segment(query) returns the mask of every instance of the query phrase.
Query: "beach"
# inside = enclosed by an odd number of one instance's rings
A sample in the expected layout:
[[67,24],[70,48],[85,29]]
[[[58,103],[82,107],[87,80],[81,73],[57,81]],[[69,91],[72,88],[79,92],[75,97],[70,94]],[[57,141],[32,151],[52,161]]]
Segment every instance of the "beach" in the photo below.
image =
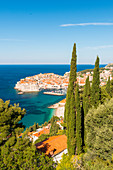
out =
[[63,117],[64,119],[64,115],[65,107],[66,99],[64,99],[59,102],[48,107],[48,108],[53,109],[55,110],[54,115],[58,117]]

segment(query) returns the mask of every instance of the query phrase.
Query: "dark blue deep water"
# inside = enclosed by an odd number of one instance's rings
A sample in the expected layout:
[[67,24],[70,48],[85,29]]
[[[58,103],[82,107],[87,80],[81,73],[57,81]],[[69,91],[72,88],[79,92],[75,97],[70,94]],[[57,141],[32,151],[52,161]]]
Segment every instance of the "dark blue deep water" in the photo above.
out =
[[[57,74],[62,75],[70,70],[70,65],[0,65],[0,99],[1,97],[4,101],[6,100],[10,100],[11,104],[18,103],[19,103],[20,107],[27,109],[26,110],[26,114],[22,120],[23,124],[27,127],[28,127],[34,124],[34,122],[39,123],[40,125],[47,121],[51,118],[54,113],[54,110],[52,109],[48,109],[47,107],[53,104],[58,102],[64,98],[66,97],[64,96],[57,96],[45,95],[41,92],[37,93],[27,93],[22,95],[18,95],[17,92],[14,88],[15,85],[17,81],[18,81],[22,78],[24,78],[27,76],[32,76],[41,73],[53,73]],[[94,68],[94,65],[78,65],[77,67],[77,71]],[[104,67],[106,65],[100,65],[100,67]]]

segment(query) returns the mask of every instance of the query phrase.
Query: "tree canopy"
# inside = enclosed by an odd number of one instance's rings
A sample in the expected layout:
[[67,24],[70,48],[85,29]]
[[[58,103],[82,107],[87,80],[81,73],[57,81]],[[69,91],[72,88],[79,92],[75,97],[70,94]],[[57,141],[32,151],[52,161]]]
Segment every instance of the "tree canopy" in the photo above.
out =
[[91,90],[91,102],[92,106],[93,106],[97,108],[98,104],[99,106],[100,100],[100,81],[99,66],[99,58],[98,55],[95,63],[95,66],[93,76],[93,78]]
[[51,170],[49,169],[53,170],[54,168],[52,159],[48,157],[43,154],[38,153],[35,146],[30,141],[27,136],[28,130],[26,130],[23,134],[21,138],[19,136],[24,129],[24,126],[20,123],[19,122],[22,118],[26,112],[25,113],[25,109],[22,110],[19,106],[19,105],[14,104],[14,106],[12,105],[10,105],[10,101],[3,102],[2,98],[1,100],[0,98],[0,169],[9,170],[11,169],[18,170],[16,169],[21,170],[21,169],[26,170],[36,169],[37,170],[47,170],[45,169]]
[[111,100],[106,102],[102,105],[99,105],[99,106],[96,110],[93,106],[93,108],[89,110],[88,114],[86,115],[85,122],[86,129],[87,133],[87,137],[86,142],[87,140],[87,145],[90,151],[91,152],[95,155],[98,156],[103,159],[108,160],[106,159],[112,160],[113,150],[113,97]]
[[64,117],[64,121],[66,125],[67,133],[67,146],[69,154],[71,155],[75,154],[75,150],[76,146],[75,142],[76,132],[75,133],[76,127],[76,112],[75,107],[76,109],[75,98],[75,92],[76,78],[77,74],[76,76],[76,61],[77,57],[76,52],[76,44],[74,44],[73,49],[71,62],[70,73],[69,82],[66,98],[65,112]]

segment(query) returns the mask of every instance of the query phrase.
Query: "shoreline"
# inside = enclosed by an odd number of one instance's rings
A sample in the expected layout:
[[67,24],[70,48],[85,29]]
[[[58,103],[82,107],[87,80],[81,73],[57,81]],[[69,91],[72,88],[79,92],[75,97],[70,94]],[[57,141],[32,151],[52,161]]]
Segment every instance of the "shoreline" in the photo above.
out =
[[54,109],[55,113],[54,111],[54,116],[61,117],[65,118],[64,117],[65,106],[66,100],[66,99],[64,99],[59,102],[48,107],[48,108],[53,109]]

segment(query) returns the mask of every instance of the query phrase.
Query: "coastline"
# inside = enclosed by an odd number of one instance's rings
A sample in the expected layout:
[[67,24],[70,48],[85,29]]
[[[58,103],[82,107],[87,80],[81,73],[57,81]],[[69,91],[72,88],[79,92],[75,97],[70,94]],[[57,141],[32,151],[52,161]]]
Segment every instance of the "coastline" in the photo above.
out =
[[59,102],[48,107],[49,108],[54,110],[54,116],[61,117],[65,118],[64,117],[64,113],[65,107],[66,99],[64,99]]
[[[24,93],[24,95],[19,95],[17,94],[17,90],[13,89],[16,82],[20,80],[23,77],[31,76],[33,75],[40,74],[40,72],[43,74],[47,72],[51,72],[55,73],[59,75],[64,75],[64,73],[69,71],[70,70],[70,66],[58,66],[60,65],[55,66],[51,65],[47,66],[43,65],[28,65],[24,66],[20,65],[10,65],[6,66],[0,66],[1,73],[0,76],[1,77],[0,82],[1,86],[0,93],[1,96],[0,97],[5,101],[9,99],[11,100],[11,104],[15,103],[19,103],[21,108],[25,108],[26,110],[26,114],[22,120],[23,124],[27,127],[26,128],[33,125],[35,123],[33,122],[39,123],[39,125],[43,124],[44,122],[49,120],[50,119],[51,119],[50,115],[54,115],[50,113],[52,109],[48,109],[46,108],[52,104],[50,103],[58,103],[56,102],[60,100],[60,96],[43,95],[42,92]],[[87,69],[91,69],[94,67],[90,65],[78,65],[78,71],[84,70]],[[100,65],[100,67],[105,67],[105,65]],[[64,98],[62,95],[61,100]],[[55,115],[56,109],[53,109],[55,110],[54,113]],[[9,76],[9,71],[10,73],[11,76]],[[6,78],[3,79],[4,75]],[[7,78],[8,76],[8,80]]]

